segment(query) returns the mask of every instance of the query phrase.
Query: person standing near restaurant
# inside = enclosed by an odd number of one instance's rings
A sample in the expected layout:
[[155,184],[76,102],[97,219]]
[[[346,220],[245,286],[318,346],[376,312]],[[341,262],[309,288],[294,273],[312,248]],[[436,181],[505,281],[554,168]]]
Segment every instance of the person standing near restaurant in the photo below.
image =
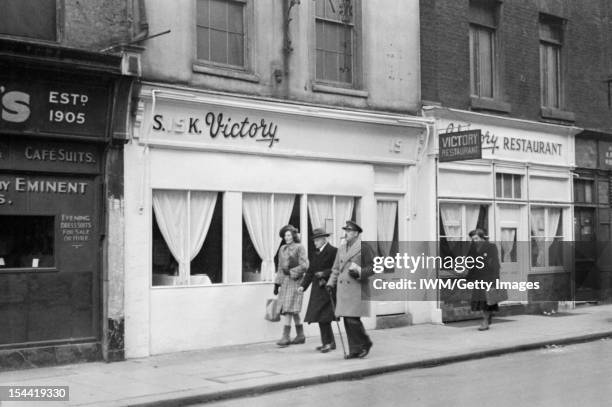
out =
[[321,336],[322,345],[315,349],[325,354],[336,347],[331,324],[335,317],[330,297],[325,286],[331,274],[331,270],[337,253],[337,248],[328,243],[327,238],[329,235],[323,228],[318,228],[313,231],[312,239],[315,247],[315,250],[310,257],[310,266],[298,290],[302,292],[308,289],[309,286],[312,282],[312,287],[309,302],[304,321],[309,323],[314,322],[318,322]]
[[330,292],[337,286],[337,299],[335,315],[343,318],[349,345],[349,354],[345,356],[346,359],[361,358],[366,357],[373,344],[366,332],[360,317],[369,315],[369,303],[362,300],[362,285],[367,283],[368,278],[372,273],[372,268],[374,253],[368,245],[362,245],[360,235],[363,230],[357,223],[348,220],[343,228],[345,232],[345,241],[338,249],[327,288]]
[[485,266],[481,268],[473,267],[467,277],[467,279],[473,281],[478,280],[493,283],[493,287],[491,290],[481,289],[475,289],[472,292],[471,305],[471,311],[482,311],[482,322],[478,329],[481,331],[488,330],[492,320],[493,313],[499,311],[498,303],[507,299],[507,291],[494,288],[496,280],[500,278],[500,264],[497,246],[486,239],[486,234],[483,229],[478,228],[469,232],[469,236],[472,240],[472,244],[469,255],[476,258],[481,255]]
[[[282,337],[277,345],[281,347],[285,347],[291,344],[301,344],[305,343],[305,338],[303,328],[299,314],[301,310],[303,294],[299,289],[302,279],[309,266],[309,262],[307,256],[305,248],[301,245],[298,231],[292,224],[281,227],[280,236],[286,243],[280,247],[278,255],[278,266],[274,288],[274,294],[278,296],[278,300],[280,304],[280,312],[283,317],[284,323]],[[290,339],[291,322],[293,318],[297,334],[292,342]]]

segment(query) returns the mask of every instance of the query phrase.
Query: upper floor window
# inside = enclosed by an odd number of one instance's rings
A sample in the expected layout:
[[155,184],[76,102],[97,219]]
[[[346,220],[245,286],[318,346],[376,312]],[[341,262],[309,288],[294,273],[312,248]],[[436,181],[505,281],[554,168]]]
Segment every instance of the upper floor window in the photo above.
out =
[[57,41],[57,0],[3,0],[1,4],[0,19],[0,34],[52,41]]
[[232,67],[245,68],[245,53],[245,12],[246,0],[197,0],[197,59],[221,65]]
[[539,25],[540,49],[540,74],[541,100],[542,106],[558,109],[562,107],[562,50],[563,40],[562,31],[563,23],[561,19],[549,16],[541,15]]
[[497,13],[496,2],[481,0],[471,0],[469,8],[470,18],[469,44],[470,48],[470,75],[471,95],[479,97],[494,98],[497,92],[496,85],[496,71],[497,67],[496,54],[496,45]]
[[356,63],[355,59],[356,49],[355,0],[315,0],[316,48],[316,71],[315,76],[316,80],[347,85],[353,85],[355,80]]

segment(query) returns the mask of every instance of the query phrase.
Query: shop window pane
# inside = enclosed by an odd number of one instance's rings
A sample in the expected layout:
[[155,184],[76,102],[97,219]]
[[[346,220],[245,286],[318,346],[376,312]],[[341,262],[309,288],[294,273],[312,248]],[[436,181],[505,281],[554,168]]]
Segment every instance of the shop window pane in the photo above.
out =
[[519,199],[522,197],[522,191],[521,186],[522,180],[522,176],[518,175],[514,175],[513,177],[514,191],[514,198]]
[[179,272],[178,263],[172,254],[159,228],[155,213],[153,213],[153,229],[152,252],[153,285],[178,285],[178,276]]
[[512,175],[510,174],[503,174],[503,196],[506,198],[512,198]]
[[[154,286],[167,285],[196,285],[218,283],[222,283],[222,220],[223,194],[219,192],[153,190],[153,203],[152,280]],[[182,261],[171,253],[185,257]]]
[[593,183],[591,182],[585,182],[584,186],[585,188],[585,202],[589,203],[593,202]]
[[503,197],[502,192],[502,175],[501,173],[497,173],[496,176],[496,196],[497,198],[501,198]]
[[608,204],[609,202],[609,193],[610,195],[609,183],[606,181],[599,181],[598,184],[598,203],[601,204]]
[[54,267],[55,263],[54,254],[55,239],[54,216],[18,216],[0,215],[0,269],[7,268],[35,268]]
[[588,180],[574,180],[574,198],[575,202],[588,203],[593,203],[593,193],[594,181]]
[[300,229],[300,199],[298,195],[280,194],[264,194],[260,193],[252,194],[244,193],[243,198],[243,228],[242,251],[243,255],[242,276],[242,282],[263,281],[270,281],[273,277],[276,268],[278,250],[283,243],[278,233],[281,227],[289,223]]
[[0,21],[0,34],[18,36],[53,41],[57,41],[57,20],[56,11],[57,9],[56,0],[3,0],[1,4]]
[[214,210],[204,242],[199,252],[191,262],[190,267],[190,285],[215,284],[223,282],[222,268],[223,238],[223,193],[218,193]]
[[512,228],[506,227],[501,227],[501,261],[504,263],[512,263],[517,262],[517,229],[513,227]]

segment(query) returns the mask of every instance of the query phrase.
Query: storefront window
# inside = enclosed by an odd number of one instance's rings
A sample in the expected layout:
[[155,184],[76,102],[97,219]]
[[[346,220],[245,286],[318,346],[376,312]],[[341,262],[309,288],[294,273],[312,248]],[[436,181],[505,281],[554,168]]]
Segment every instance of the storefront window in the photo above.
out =
[[594,180],[574,180],[574,198],[575,202],[586,203],[593,203],[593,192]]
[[218,192],[193,191],[155,190],[153,194],[153,249],[152,258],[153,286],[168,285],[204,285],[222,282],[222,194]]
[[517,174],[496,173],[496,198],[519,199],[522,197],[522,187],[521,189],[522,176]]
[[502,263],[513,263],[517,262],[517,227],[501,227],[501,259]]
[[11,268],[43,268],[54,267],[54,216],[0,216],[0,269]]
[[449,203],[441,203],[440,208],[440,253],[442,257],[450,256],[453,257],[466,255],[471,245],[464,243],[469,241],[468,235],[471,230],[478,228],[488,231],[488,205]]
[[562,208],[546,207],[537,207],[531,209],[531,255],[533,267],[551,267],[563,265],[562,247],[563,235],[563,229]]
[[275,257],[281,244],[282,240],[278,234],[280,229],[287,224],[291,224],[299,229],[300,223],[299,215],[300,211],[299,196],[288,194],[260,194],[244,193],[243,198],[243,228],[242,251],[243,257],[242,282],[263,281],[272,281],[275,271]]
[[359,201],[357,198],[348,196],[309,195],[307,199],[309,225],[310,224],[312,229],[321,228],[325,229],[330,235],[329,240],[331,244],[337,247],[341,242],[343,231],[341,228],[345,225],[346,220],[358,221],[357,216]]

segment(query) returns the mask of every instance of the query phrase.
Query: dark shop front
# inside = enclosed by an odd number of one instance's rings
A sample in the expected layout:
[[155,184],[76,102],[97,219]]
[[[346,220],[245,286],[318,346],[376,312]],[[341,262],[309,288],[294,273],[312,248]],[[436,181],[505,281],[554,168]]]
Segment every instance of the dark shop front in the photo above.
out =
[[[0,322],[0,369],[38,366],[101,359],[102,317],[101,301],[102,239],[105,219],[104,204],[106,162],[112,139],[111,124],[116,105],[117,76],[102,72],[85,72],[64,63],[67,59],[62,50],[51,49],[52,57],[28,56],[0,56],[0,97],[1,106],[0,131]],[[105,56],[103,61],[93,61],[106,69],[120,61],[120,57]]]
[[575,275],[574,280],[576,301],[599,302],[610,302],[612,298],[612,233],[611,229],[612,217],[611,201],[612,193],[612,145],[609,134],[586,130],[576,136],[576,168],[573,182],[574,190]]

